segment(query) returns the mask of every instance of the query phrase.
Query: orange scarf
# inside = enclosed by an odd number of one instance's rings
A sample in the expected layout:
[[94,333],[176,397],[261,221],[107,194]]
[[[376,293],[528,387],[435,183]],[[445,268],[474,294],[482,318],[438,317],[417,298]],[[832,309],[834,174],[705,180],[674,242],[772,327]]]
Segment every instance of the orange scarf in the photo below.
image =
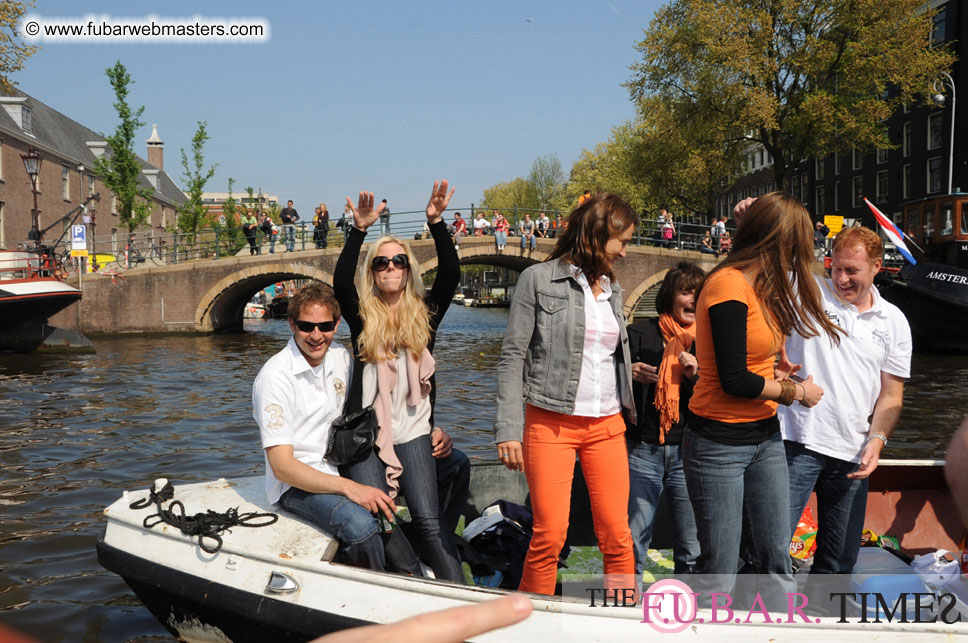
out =
[[659,328],[666,343],[662,359],[659,367],[654,399],[654,404],[660,416],[659,442],[664,445],[666,435],[673,425],[679,421],[680,388],[683,375],[678,357],[681,352],[689,350],[695,340],[694,323],[687,327],[680,324],[672,314],[661,314],[659,318]]

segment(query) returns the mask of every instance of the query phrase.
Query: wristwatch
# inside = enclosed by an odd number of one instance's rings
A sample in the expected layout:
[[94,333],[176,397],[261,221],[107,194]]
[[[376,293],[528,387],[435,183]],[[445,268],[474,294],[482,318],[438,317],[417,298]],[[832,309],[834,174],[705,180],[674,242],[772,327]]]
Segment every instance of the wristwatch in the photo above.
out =
[[885,448],[888,443],[888,439],[886,435],[882,433],[874,433],[869,436],[868,441],[874,439],[878,439],[882,441]]

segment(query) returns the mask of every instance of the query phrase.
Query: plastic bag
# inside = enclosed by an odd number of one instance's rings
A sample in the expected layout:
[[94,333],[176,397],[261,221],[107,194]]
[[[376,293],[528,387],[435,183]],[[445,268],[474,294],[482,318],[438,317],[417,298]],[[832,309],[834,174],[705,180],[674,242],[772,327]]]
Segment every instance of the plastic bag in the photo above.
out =
[[813,517],[811,508],[806,506],[799,520],[792,539],[790,543],[789,552],[792,557],[803,560],[806,560],[813,556],[816,549],[816,539],[818,528],[817,520]]

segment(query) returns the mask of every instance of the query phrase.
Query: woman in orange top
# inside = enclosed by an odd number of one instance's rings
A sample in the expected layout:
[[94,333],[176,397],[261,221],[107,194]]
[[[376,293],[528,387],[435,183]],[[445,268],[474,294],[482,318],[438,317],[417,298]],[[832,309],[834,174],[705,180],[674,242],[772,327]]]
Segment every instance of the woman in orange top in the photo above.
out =
[[718,574],[715,590],[730,593],[741,554],[749,572],[769,575],[758,579],[756,587],[769,609],[786,609],[786,592],[795,591],[788,552],[790,535],[788,522],[777,518],[789,515],[789,486],[786,460],[776,412],[777,403],[814,406],[824,392],[809,378],[801,383],[775,380],[773,367],[786,335],[793,332],[812,337],[824,332],[837,342],[839,329],[824,315],[817,286],[811,274],[813,231],[807,210],[787,192],[774,192],[756,199],[744,216],[731,253],[707,277],[696,296],[696,345],[700,376],[690,403],[690,414],[683,442],[683,459],[689,493],[694,508],[701,551],[695,571],[703,575]]

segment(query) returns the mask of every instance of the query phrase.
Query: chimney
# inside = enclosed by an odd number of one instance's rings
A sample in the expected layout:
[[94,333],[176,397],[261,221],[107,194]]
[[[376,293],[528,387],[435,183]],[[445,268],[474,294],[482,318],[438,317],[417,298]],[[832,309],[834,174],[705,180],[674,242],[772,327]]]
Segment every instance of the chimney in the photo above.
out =
[[164,170],[163,163],[163,142],[160,138],[157,131],[157,125],[153,124],[151,137],[146,141],[147,145],[147,162],[160,170]]

